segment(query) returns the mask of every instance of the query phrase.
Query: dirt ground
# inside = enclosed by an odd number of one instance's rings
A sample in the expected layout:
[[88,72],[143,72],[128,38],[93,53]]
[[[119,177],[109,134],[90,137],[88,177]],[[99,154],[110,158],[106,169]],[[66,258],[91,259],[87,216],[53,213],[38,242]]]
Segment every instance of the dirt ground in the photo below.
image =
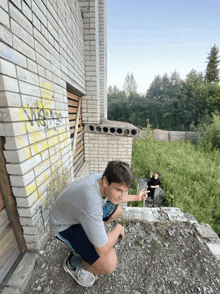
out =
[[[186,294],[190,293],[215,294],[220,294],[220,262],[214,257],[205,244],[197,239],[197,235],[193,226],[186,223],[172,223],[166,222],[153,224],[138,222],[128,222],[124,221],[125,233],[125,239],[122,241],[117,241],[114,247],[118,257],[118,262],[116,270],[112,274],[106,275],[96,276],[97,279],[93,286],[88,288],[78,285],[73,278],[64,272],[62,265],[64,259],[69,251],[68,247],[64,244],[52,237],[48,241],[44,249],[40,252],[32,277],[25,290],[24,294],[33,294],[37,293],[48,294],[121,294],[129,293],[130,294]],[[107,232],[113,228],[120,219],[106,226]]]

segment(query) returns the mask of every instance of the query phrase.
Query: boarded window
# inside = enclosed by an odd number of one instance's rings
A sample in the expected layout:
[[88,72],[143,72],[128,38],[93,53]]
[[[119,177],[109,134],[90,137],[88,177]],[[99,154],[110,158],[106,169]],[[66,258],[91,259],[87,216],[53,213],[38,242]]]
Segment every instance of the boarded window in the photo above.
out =
[[70,127],[70,137],[72,141],[72,146],[74,166],[74,174],[76,177],[76,175],[82,166],[85,160],[84,151],[84,128],[82,122],[81,98],[81,97],[75,94],[68,90],[67,92],[68,104],[69,121]]

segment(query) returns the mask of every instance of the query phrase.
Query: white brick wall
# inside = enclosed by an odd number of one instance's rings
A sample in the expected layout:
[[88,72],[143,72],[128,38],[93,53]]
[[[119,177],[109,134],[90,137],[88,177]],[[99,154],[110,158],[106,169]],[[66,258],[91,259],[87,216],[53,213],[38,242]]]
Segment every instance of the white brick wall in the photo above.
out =
[[47,222],[49,203],[48,191],[51,181],[55,182],[55,176],[58,171],[68,174],[71,182],[73,180],[72,169],[72,155],[69,134],[68,110],[66,94],[67,83],[82,93],[86,93],[85,82],[83,24],[82,16],[77,1],[72,0],[64,3],[51,1],[34,0],[30,1],[1,0],[0,5],[0,32],[1,36],[0,49],[0,136],[6,136],[6,141],[4,153],[7,163],[7,168],[10,178],[13,192],[17,200],[18,212],[21,218],[28,249],[38,248],[41,243],[40,236],[36,235],[39,230],[37,223],[41,223],[41,237],[49,231],[46,229],[42,231]]
[[[39,249],[48,236],[48,211],[58,189],[51,190],[51,183],[58,183],[57,172],[73,181],[73,164],[69,128],[68,107],[66,95],[67,84],[82,96],[82,109],[83,123],[98,122],[107,116],[106,57],[106,0],[71,0],[67,1],[37,0],[0,0],[0,6],[0,71],[0,135],[5,137],[6,141],[4,153],[7,163],[6,167],[10,177],[13,192],[16,198],[20,219],[28,249]],[[115,138],[111,136],[85,134],[85,152],[87,161],[79,172],[78,177],[95,172],[103,172],[109,160],[123,158],[129,163],[131,159],[131,150],[132,138]]]
[[132,143],[133,137],[126,137],[114,136],[102,134],[90,133],[85,133],[85,156],[86,160],[89,164],[90,168],[90,174],[95,173],[103,173],[106,167],[108,162],[114,160],[121,160],[131,164],[132,148]]

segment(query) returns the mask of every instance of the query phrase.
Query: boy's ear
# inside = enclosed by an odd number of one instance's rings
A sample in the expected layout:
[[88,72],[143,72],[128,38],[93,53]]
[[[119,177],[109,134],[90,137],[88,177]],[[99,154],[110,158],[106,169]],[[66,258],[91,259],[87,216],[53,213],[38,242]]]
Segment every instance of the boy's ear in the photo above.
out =
[[108,181],[105,175],[103,178],[103,186],[106,187],[108,186]]

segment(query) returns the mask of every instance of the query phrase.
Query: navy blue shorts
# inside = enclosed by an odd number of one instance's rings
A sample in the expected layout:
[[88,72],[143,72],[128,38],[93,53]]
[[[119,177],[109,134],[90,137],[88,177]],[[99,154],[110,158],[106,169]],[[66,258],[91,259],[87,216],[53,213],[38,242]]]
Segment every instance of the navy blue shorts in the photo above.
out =
[[[95,249],[93,244],[91,243],[86,234],[81,224],[76,224],[74,225],[73,225],[67,229],[58,233],[57,238],[60,240],[64,242],[69,246],[71,250],[76,252],[81,256],[83,260],[90,264],[92,264],[98,260],[99,256]],[[114,204],[109,201],[106,201],[105,205],[103,207],[103,221],[107,221],[115,212],[119,206]]]

